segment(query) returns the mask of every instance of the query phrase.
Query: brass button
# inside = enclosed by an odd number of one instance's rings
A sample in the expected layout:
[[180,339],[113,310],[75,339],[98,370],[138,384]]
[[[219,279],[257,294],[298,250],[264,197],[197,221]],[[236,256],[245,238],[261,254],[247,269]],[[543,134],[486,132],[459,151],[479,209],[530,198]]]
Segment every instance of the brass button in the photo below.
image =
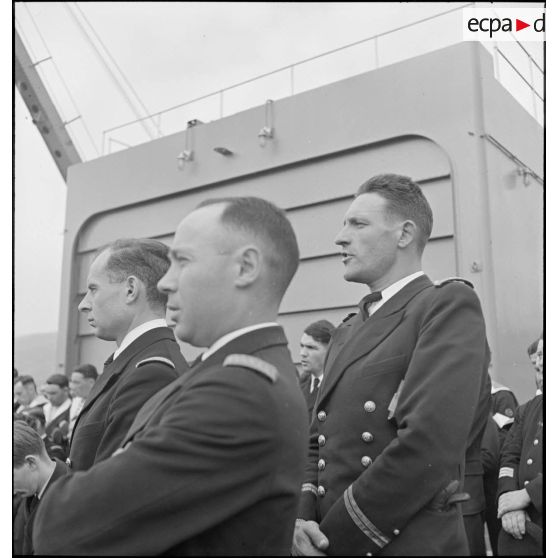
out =
[[369,432],[363,432],[361,436],[362,440],[367,443],[372,442],[374,438],[374,436]]
[[394,535],[396,536],[400,534],[400,531],[398,529],[394,529],[393,532]]
[[361,463],[363,467],[368,467],[372,462],[372,458],[368,456],[363,456],[361,459]]
[[535,439],[533,443],[535,444],[533,445],[537,445],[539,444],[539,440],[537,439]]
[[533,463],[533,459],[529,458],[528,460],[527,458],[527,465],[531,465]]
[[317,491],[318,491],[318,495],[322,497],[325,496],[326,490],[322,485],[319,485]]
[[65,462],[66,465],[70,468],[72,468],[72,462],[70,458],[68,457]]
[[318,443],[320,447],[323,447],[325,445],[326,441],[326,439],[324,435],[319,435],[318,438]]
[[372,401],[366,401],[364,404],[364,410],[369,413],[370,413],[374,412],[376,408],[376,404]]
[[366,556],[372,556],[374,555],[370,552],[368,552],[367,551]]
[[530,481],[528,480],[527,479],[524,483],[524,486],[527,486],[528,485]]
[[317,413],[317,418],[320,422],[324,422],[327,416],[326,412],[324,410],[322,410]]
[[323,471],[325,469],[326,463],[325,459],[319,459],[318,464],[318,469],[319,471]]

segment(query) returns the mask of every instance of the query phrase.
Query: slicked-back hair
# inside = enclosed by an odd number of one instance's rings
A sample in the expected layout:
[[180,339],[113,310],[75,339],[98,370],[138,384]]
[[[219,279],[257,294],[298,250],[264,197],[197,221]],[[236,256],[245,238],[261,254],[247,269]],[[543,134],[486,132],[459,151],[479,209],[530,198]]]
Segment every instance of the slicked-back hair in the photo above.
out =
[[98,378],[98,373],[96,368],[94,365],[86,363],[78,366],[72,370],[73,372],[80,373],[85,379],[89,378],[95,380]]
[[392,215],[413,221],[418,227],[420,234],[417,240],[417,248],[421,254],[432,232],[433,221],[432,210],[421,189],[410,177],[394,174],[380,174],[369,179],[359,187],[355,197],[368,193],[377,193],[387,201],[387,209]]
[[19,376],[15,379],[14,384],[21,383],[23,386],[31,384],[32,385],[36,388],[36,384],[33,377],[29,375],[23,375]]
[[151,239],[139,239],[125,238],[114,241],[98,250],[97,256],[108,250],[110,254],[105,268],[111,282],[121,282],[133,275],[143,282],[146,288],[146,298],[151,307],[155,309],[161,309],[166,305],[167,295],[158,291],[157,284],[166,273],[169,267],[168,248],[164,243]]
[[272,273],[274,280],[272,287],[273,292],[280,298],[282,298],[298,267],[299,259],[299,249],[293,228],[284,211],[268,201],[257,197],[226,197],[206,200],[199,204],[197,208],[218,204],[225,205],[220,221],[225,227],[247,233],[257,242],[263,244],[266,248],[263,255]]
[[25,457],[29,455],[43,456],[47,453],[43,442],[40,436],[32,427],[20,420],[16,420],[13,425],[13,466],[17,468],[21,467],[25,461]]
[[305,328],[304,333],[308,335],[317,341],[325,345],[328,345],[335,327],[333,324],[326,320],[320,320],[310,324]]
[[543,335],[541,332],[541,335],[528,346],[527,351],[529,357],[537,352],[538,347],[538,343],[542,340],[543,340]]
[[46,384],[55,385],[59,386],[61,388],[65,388],[69,387],[69,382],[67,377],[63,374],[57,374],[59,373],[51,375],[47,378],[46,383]]

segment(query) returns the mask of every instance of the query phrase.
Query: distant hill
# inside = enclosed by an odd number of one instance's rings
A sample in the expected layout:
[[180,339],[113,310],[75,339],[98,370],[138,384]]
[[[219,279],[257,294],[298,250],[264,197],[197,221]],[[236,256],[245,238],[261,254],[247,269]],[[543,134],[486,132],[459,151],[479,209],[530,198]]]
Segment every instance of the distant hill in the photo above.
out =
[[14,337],[14,364],[20,375],[27,374],[33,376],[38,386],[44,382],[49,375],[59,371],[56,365],[56,352],[57,332],[47,332]]

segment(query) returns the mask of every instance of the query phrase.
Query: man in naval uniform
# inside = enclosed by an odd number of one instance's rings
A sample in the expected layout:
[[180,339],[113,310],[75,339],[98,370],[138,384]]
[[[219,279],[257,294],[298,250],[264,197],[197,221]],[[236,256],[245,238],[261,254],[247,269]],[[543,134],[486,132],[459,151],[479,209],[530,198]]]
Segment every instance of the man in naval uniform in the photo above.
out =
[[503,556],[518,555],[543,555],[542,543],[544,518],[543,509],[543,469],[544,465],[543,450],[543,368],[544,364],[543,351],[543,341],[542,336],[538,341],[535,361],[536,379],[538,394],[532,399],[518,408],[515,420],[506,438],[501,452],[498,491],[498,516],[502,522],[498,545],[498,553]]
[[100,251],[91,266],[87,281],[87,293],[79,305],[79,310],[84,313],[98,338],[115,342],[117,348],[105,363],[103,372],[93,386],[73,427],[67,464],[75,471],[86,470],[96,463],[110,456],[119,446],[140,407],[155,393],[174,380],[188,367],[171,330],[164,319],[167,295],[157,290],[157,283],[168,269],[168,247],[159,241],[147,239],[119,239]]
[[432,229],[432,211],[420,188],[409,178],[392,174],[375,176],[360,187],[345,216],[344,225],[335,242],[341,247],[346,280],[367,284],[371,292],[360,304],[358,313],[349,316],[333,334],[310,433],[309,455],[293,544],[294,555],[467,555],[467,541],[459,504],[468,497],[461,493],[465,462],[483,431],[489,409],[488,350],[485,335],[485,325],[479,301],[472,287],[461,280],[447,280],[435,286],[421,270],[421,256]]
[[[179,226],[170,251],[171,267],[158,286],[168,298],[167,308],[178,338],[195,346],[209,347],[189,372],[159,392],[141,408],[119,451],[88,471],[58,483],[37,516],[36,549],[42,554],[155,555],[289,555],[307,450],[308,423],[305,404],[283,330],[276,322],[278,307],[298,265],[298,249],[294,232],[283,212],[265,200],[250,197],[213,200],[202,205],[186,216]],[[56,517],[55,509],[65,509],[64,518]]]

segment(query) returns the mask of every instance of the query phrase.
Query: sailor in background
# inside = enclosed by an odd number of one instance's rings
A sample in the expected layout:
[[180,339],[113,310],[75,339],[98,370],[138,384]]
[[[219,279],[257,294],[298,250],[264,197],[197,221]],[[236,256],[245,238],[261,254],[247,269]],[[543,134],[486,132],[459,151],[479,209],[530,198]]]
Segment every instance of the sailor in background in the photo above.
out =
[[542,335],[537,344],[535,368],[538,394],[525,404],[519,407],[515,420],[506,438],[501,452],[498,494],[498,516],[503,523],[499,538],[498,553],[503,556],[516,555],[542,555],[543,551],[542,545],[544,517],[543,512],[543,404],[544,344]]
[[326,355],[332,332],[336,328],[333,324],[326,320],[319,320],[308,325],[305,329],[300,341],[300,365],[303,374],[300,379],[300,385],[307,403],[309,422],[311,421],[312,413],[319,387],[323,379],[323,368]]
[[98,338],[115,342],[117,348],[105,363],[103,371],[93,386],[73,427],[68,464],[73,470],[81,471],[110,456],[119,446],[140,407],[155,393],[175,379],[188,368],[173,334],[165,320],[166,295],[157,291],[157,283],[168,269],[168,247],[159,241],[147,239],[119,239],[102,249],[92,263],[87,280],[87,292],[79,306]]
[[360,313],[348,317],[333,334],[311,427],[309,455],[293,546],[294,555],[463,555],[469,553],[462,515],[458,503],[467,497],[460,492],[467,448],[470,460],[476,459],[489,410],[488,350],[483,317],[478,297],[467,281],[450,279],[435,285],[421,270],[421,256],[432,229],[432,211],[421,190],[410,178],[397,175],[379,175],[362,184],[345,216],[344,225],[335,242],[341,247],[346,280],[367,284],[371,292],[360,302]]
[[[124,440],[123,447],[110,458],[93,466],[90,470],[58,482],[44,502],[37,518],[36,549],[41,554],[228,556],[289,555],[307,448],[308,425],[306,408],[283,330],[276,322],[280,301],[298,266],[299,253],[293,229],[282,211],[260,198],[221,198],[202,205],[184,218],[176,232],[170,253],[171,267],[158,286],[168,299],[169,318],[179,339],[199,347],[210,347],[187,373],[155,395],[142,407]],[[64,517],[57,516],[56,509],[64,509]]]

